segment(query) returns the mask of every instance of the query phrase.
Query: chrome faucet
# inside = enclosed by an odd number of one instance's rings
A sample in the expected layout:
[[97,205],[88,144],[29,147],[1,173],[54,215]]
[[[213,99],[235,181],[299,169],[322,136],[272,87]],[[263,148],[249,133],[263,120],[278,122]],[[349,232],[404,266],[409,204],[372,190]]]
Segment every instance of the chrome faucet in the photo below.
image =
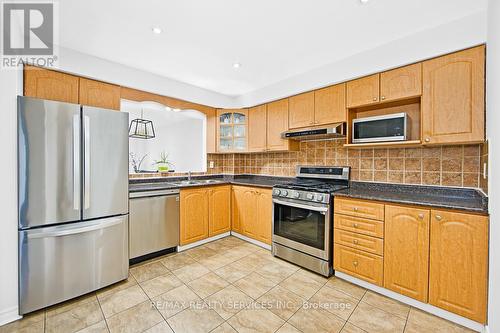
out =
[[191,181],[191,171],[188,171],[188,181]]

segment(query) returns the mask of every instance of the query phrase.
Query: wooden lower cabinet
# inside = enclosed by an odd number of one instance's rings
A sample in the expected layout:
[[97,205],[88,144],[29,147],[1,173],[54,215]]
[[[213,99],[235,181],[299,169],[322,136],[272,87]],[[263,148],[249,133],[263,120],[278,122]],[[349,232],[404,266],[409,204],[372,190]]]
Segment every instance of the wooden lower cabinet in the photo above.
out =
[[487,301],[488,267],[488,217],[447,211],[431,210],[430,258],[429,303],[431,304],[481,323],[486,323]]
[[180,192],[180,245],[184,245],[198,241],[226,232],[230,231],[231,225],[231,194],[230,185],[225,186],[201,187],[189,189],[182,189]]
[[383,257],[355,249],[335,243],[334,246],[334,269],[348,274],[379,286],[383,286]]
[[272,208],[272,189],[257,188],[244,186],[233,186],[232,195],[232,230],[250,238],[254,239],[267,244],[271,244]]
[[428,275],[429,253],[430,211],[427,209],[419,209],[410,207],[385,205],[384,269],[384,287],[404,295],[418,300],[427,303],[429,274]]
[[231,185],[225,186],[217,186],[209,189],[209,237],[213,236],[230,231],[231,227]]
[[209,218],[209,200],[208,189],[204,187],[188,189],[182,189],[180,192],[180,245],[184,245],[208,238],[209,234],[208,232]]

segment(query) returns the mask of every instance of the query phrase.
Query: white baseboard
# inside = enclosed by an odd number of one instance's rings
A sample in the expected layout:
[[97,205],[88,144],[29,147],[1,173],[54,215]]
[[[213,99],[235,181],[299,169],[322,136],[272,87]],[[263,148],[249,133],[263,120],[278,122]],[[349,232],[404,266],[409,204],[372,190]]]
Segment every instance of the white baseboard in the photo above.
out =
[[364,281],[341,272],[335,271],[334,275],[340,278],[360,286],[396,300],[414,307],[437,316],[458,324],[478,332],[488,332],[485,326],[482,324],[463,317],[439,308],[429,304],[418,301],[400,294]]
[[18,308],[17,306],[0,311],[0,326],[4,325],[22,318],[23,317],[19,315]]
[[271,245],[269,245],[265,243],[259,241],[248,237],[233,231],[231,231],[231,235],[256,245],[268,250],[271,250]]
[[225,237],[230,236],[230,232],[229,231],[225,233],[224,233],[211,237],[195,242],[182,246],[177,246],[177,251],[180,252],[199,246]]

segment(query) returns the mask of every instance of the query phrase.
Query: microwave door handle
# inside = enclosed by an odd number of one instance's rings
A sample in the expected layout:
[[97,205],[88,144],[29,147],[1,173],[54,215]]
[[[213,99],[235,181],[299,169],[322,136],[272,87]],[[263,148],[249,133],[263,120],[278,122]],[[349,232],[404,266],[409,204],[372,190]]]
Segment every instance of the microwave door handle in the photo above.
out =
[[273,199],[273,203],[275,203],[287,206],[315,211],[319,212],[325,215],[329,208],[327,207],[323,207],[313,206],[297,203],[275,199]]

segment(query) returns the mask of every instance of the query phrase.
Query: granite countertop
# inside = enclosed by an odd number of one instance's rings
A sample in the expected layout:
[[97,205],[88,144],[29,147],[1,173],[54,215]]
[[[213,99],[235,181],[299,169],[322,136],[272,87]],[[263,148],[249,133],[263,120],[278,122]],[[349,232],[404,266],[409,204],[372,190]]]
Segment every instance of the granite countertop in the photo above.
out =
[[257,187],[271,188],[275,185],[289,182],[294,178],[266,176],[252,175],[238,175],[234,176],[228,175],[209,175],[205,176],[193,176],[192,180],[214,180],[218,181],[213,183],[191,184],[174,184],[177,182],[186,181],[188,177],[182,177],[134,178],[129,180],[129,192],[138,192],[171,189],[175,189],[191,187],[210,186],[227,184],[256,186]]
[[[484,214],[488,214],[488,198],[479,191],[474,189],[411,185],[379,183],[371,183],[350,181],[350,188],[335,192],[333,196],[339,196],[396,203],[415,205],[438,208],[460,210]],[[268,188],[291,181],[295,178],[252,175],[206,175],[204,176],[193,176],[191,180],[216,180],[216,183],[190,184],[175,184],[176,182],[185,181],[186,177],[130,178],[129,192],[138,192],[171,189],[229,184],[254,186]]]
[[438,208],[463,210],[470,212],[475,212],[484,214],[488,214],[488,200],[486,196],[479,191],[474,189],[460,188],[454,188],[430,186],[407,185],[378,183],[351,182],[350,188],[335,192],[334,195],[362,199],[424,206]]

